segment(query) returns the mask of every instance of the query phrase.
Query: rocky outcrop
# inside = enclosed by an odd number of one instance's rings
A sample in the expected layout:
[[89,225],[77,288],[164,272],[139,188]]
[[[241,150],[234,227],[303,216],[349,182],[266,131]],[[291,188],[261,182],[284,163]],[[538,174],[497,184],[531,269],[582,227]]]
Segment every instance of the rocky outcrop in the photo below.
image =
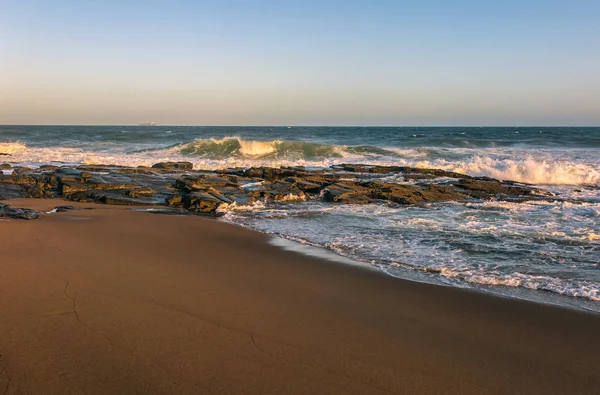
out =
[[259,168],[234,168],[211,171],[193,170],[190,162],[167,162],[155,164],[151,167],[129,167],[105,165],[87,165],[76,167],[43,166],[37,169],[22,167],[11,168],[13,174],[0,174],[0,199],[9,199],[21,197],[36,198],[57,197],[73,201],[142,206],[159,205],[186,210],[193,213],[215,213],[219,207],[227,205],[248,205],[257,201],[284,202],[318,199],[335,204],[364,204],[382,201],[403,205],[424,205],[438,202],[495,199],[517,201],[537,199],[549,199],[550,193],[525,184],[482,177],[473,177],[443,170],[390,166],[373,166],[358,164],[343,164],[322,169],[310,169],[302,167]]

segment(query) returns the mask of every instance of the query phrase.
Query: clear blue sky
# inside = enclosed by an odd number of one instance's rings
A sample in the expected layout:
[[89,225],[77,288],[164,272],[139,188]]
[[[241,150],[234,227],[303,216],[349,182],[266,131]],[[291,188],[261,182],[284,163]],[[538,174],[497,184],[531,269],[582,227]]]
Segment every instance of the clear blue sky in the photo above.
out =
[[152,121],[162,124],[446,125],[600,125],[600,1],[411,1],[126,1],[0,0],[0,123],[71,124],[131,124]]

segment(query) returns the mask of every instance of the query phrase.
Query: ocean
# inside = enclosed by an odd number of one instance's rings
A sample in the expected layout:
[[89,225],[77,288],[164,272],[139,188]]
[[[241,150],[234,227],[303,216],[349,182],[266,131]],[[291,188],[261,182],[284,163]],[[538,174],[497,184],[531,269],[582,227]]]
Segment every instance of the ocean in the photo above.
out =
[[[358,163],[436,168],[477,176],[484,176],[532,184],[553,192],[556,200],[523,202],[497,201],[435,203],[427,206],[405,206],[389,203],[361,205],[335,205],[318,200],[288,203],[258,202],[251,206],[225,209],[221,219],[321,251],[371,265],[392,276],[456,287],[470,288],[502,295],[600,312],[600,127],[274,127],[110,126],[0,126],[0,162],[36,167],[45,164],[113,164],[135,166],[165,161],[190,161],[197,170],[235,167],[300,165],[317,168],[343,163]],[[406,182],[390,176],[387,182]]]

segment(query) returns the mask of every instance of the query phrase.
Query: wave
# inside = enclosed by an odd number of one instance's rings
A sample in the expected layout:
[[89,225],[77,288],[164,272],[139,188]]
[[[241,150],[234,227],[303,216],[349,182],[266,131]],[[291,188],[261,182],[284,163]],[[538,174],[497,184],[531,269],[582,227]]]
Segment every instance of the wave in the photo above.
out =
[[359,163],[436,168],[477,176],[483,176],[541,185],[600,185],[600,164],[597,151],[573,150],[537,150],[484,148],[480,149],[420,147],[411,148],[381,147],[369,145],[332,145],[314,142],[275,140],[266,141],[246,140],[236,137],[226,137],[222,139],[200,139],[168,146],[148,145],[144,146],[113,143],[91,143],[66,147],[29,147],[19,142],[0,142],[0,153],[10,155],[3,160],[19,164],[36,165],[47,163],[86,164],[113,164],[131,166],[148,166],[159,161],[191,161],[196,169],[213,169],[231,167],[271,166],[299,166],[326,167],[341,163]]
[[600,302],[600,284],[592,281],[580,280],[569,280],[557,278],[545,275],[534,275],[519,273],[514,273],[502,275],[482,272],[464,273],[445,268],[440,271],[440,275],[447,278],[460,278],[468,283],[487,286],[501,286],[519,288],[517,287],[550,292],[562,295],[586,299],[597,302]]
[[554,160],[530,156],[523,158],[494,158],[489,156],[479,155],[467,161],[449,161],[445,160],[431,161],[418,161],[414,166],[419,167],[433,167],[455,172],[477,176],[486,176],[494,178],[543,185],[557,184],[568,185],[600,184],[600,167],[584,163],[580,163],[563,160]]
[[222,139],[198,139],[191,142],[175,146],[170,148],[186,156],[216,159],[240,158],[251,159],[275,159],[298,160],[313,160],[333,158],[342,158],[348,154],[355,154],[361,156],[387,156],[392,157],[396,156],[393,150],[368,145],[352,146],[330,145],[312,142],[276,140],[267,141],[247,140],[236,137],[227,137]]
[[12,155],[18,153],[24,152],[27,148],[27,146],[21,143],[17,142],[0,142],[0,154],[5,155]]

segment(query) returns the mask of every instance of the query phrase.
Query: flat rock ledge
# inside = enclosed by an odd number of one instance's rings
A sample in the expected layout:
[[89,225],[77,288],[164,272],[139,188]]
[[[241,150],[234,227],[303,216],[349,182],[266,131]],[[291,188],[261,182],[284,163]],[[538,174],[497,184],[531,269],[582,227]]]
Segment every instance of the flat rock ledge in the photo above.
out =
[[[318,199],[335,204],[364,204],[385,201],[401,205],[424,205],[436,202],[498,200],[520,201],[553,199],[551,193],[526,184],[483,177],[475,177],[443,170],[393,166],[378,166],[351,164],[341,164],[326,168],[280,167],[233,168],[210,171],[193,169],[190,162],[167,162],[155,164],[151,167],[128,167],[108,165],[85,165],[74,167],[42,166],[38,168],[14,167],[4,164],[2,168],[11,174],[0,174],[0,200],[19,198],[62,198],[70,201],[121,205],[144,206],[159,205],[194,213],[214,214],[220,209],[234,205],[239,206],[250,205],[258,201],[269,202],[286,202]],[[0,213],[17,210],[0,206]]]

